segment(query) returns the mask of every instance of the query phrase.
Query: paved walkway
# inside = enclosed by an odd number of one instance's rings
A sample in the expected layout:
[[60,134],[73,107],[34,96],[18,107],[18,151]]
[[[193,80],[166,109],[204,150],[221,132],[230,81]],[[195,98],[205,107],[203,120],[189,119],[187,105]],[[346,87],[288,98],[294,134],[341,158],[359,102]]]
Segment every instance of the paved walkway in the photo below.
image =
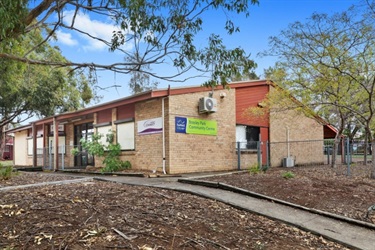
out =
[[99,179],[133,185],[141,185],[162,188],[199,195],[199,196],[220,201],[243,210],[252,212],[277,220],[281,221],[299,228],[333,240],[354,249],[375,250],[375,230],[368,229],[360,226],[305,211],[288,206],[275,203],[269,201],[248,196],[220,189],[187,184],[178,182],[178,178],[174,177],[152,178],[125,177],[115,176],[101,176],[96,179]]

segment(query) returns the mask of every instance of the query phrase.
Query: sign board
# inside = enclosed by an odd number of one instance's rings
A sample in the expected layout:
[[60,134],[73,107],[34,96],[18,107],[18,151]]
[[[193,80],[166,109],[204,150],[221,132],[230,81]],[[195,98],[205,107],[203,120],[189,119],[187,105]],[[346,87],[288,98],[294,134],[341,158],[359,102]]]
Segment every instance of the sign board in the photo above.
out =
[[175,132],[178,133],[194,134],[205,135],[217,135],[217,121],[211,120],[205,120],[193,118],[179,117],[175,117]]
[[[64,132],[64,126],[65,128],[64,124],[61,125],[60,123],[58,126],[58,131],[60,132]],[[54,125],[52,123],[50,126],[50,130],[53,134],[54,129]]]
[[158,117],[160,118],[155,118],[146,120],[138,121],[137,125],[137,129],[138,135],[144,135],[151,134],[162,133],[163,129],[162,117]]

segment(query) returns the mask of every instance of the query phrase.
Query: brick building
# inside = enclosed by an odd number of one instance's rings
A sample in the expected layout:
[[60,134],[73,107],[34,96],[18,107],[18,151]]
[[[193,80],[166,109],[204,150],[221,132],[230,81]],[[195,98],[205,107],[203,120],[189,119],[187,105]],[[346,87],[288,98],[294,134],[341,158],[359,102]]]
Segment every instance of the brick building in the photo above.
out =
[[[240,154],[251,162],[257,163],[257,156],[253,141],[285,141],[285,127],[289,127],[292,131],[290,140],[323,140],[329,133],[334,134],[334,129],[317,116],[309,117],[289,111],[276,115],[268,114],[261,119],[255,119],[243,114],[247,108],[258,106],[273,87],[274,83],[264,80],[230,83],[230,89],[217,88],[213,90],[202,87],[188,87],[153,90],[99,105],[42,119],[9,131],[14,133],[14,165],[19,166],[51,165],[56,169],[72,167],[83,168],[89,165],[100,166],[101,161],[83,152],[77,156],[71,155],[71,149],[79,146],[81,138],[89,138],[94,133],[106,134],[110,130],[116,135],[115,140],[121,144],[122,152],[121,159],[130,161],[133,169],[144,170],[164,170],[169,174],[195,172],[230,170],[237,169],[237,158],[236,141],[245,142]],[[270,149],[272,167],[280,165],[285,154],[279,154],[279,148]],[[321,149],[311,160],[318,162],[324,157]],[[267,159],[263,153],[263,162]]]

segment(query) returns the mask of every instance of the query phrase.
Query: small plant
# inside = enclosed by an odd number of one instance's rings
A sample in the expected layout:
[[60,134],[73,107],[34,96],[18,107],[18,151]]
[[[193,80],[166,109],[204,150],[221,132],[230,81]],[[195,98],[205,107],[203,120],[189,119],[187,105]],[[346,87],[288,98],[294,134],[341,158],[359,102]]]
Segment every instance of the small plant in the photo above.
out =
[[248,169],[250,174],[258,174],[262,172],[266,172],[268,169],[268,167],[266,166],[260,166],[256,163],[255,163],[248,168],[250,169]]
[[5,180],[6,180],[10,179],[12,175],[13,167],[11,166],[2,166],[2,164],[0,164],[0,179]]
[[290,179],[295,177],[295,174],[293,172],[289,171],[282,173],[282,177],[286,179]]
[[260,173],[261,170],[260,169],[258,165],[259,164],[254,164],[250,166],[249,169],[248,168],[250,174],[256,174]]

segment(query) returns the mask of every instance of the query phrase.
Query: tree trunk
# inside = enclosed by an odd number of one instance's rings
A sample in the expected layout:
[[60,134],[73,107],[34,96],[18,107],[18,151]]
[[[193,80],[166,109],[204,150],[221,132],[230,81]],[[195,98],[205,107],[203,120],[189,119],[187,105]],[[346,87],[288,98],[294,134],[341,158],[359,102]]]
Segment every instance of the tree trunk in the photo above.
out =
[[368,133],[367,128],[365,134],[364,149],[364,165],[367,165],[367,155],[368,139]]
[[[341,136],[338,135],[340,134],[336,134],[333,147],[332,154],[332,161],[331,166],[332,168],[336,168],[337,166],[337,158],[338,148],[340,141]],[[330,151],[326,152],[329,153],[329,152]]]
[[371,165],[372,167],[371,174],[371,178],[374,179],[375,179],[375,154],[373,148],[374,150],[375,144],[375,140],[373,140],[371,141],[372,155],[372,161]]
[[0,129],[0,160],[3,159],[3,155],[5,146],[6,142],[5,144],[5,139],[6,139],[4,131],[5,131],[5,127],[3,126],[1,126]]

